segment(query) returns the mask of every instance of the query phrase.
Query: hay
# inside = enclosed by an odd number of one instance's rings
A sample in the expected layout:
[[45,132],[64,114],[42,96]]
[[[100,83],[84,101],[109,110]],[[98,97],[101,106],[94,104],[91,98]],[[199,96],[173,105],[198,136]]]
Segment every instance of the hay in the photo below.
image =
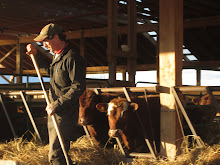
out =
[[112,164],[110,165],[116,164],[114,165],[119,164],[123,156],[120,153],[117,149],[113,149],[101,148],[95,145],[91,144],[91,141],[86,138],[88,137],[84,136],[81,136],[83,137],[77,139],[77,141],[71,144],[70,155],[72,159],[72,160],[77,162],[81,165],[103,165]]
[[19,165],[44,165],[48,164],[47,156],[48,152],[48,145],[45,146],[37,144],[36,142],[32,141],[27,141],[22,138],[18,138],[11,141],[0,144],[0,159],[7,160],[12,160],[17,161],[21,164]]
[[[205,164],[210,165],[216,165],[220,163],[220,143],[216,144],[212,146],[204,144],[203,148],[199,148],[195,145],[189,143],[189,137],[185,138],[181,148],[182,150],[182,155],[177,156],[175,160],[169,160],[166,158],[159,158],[155,159],[145,158],[134,158],[131,163],[126,162],[124,158],[121,154],[118,149],[101,148],[95,145],[92,145],[90,140],[88,140],[86,136],[83,136],[79,138],[78,137],[77,141],[71,143],[70,154],[73,161],[77,161],[81,165],[142,165],[186,165],[190,164],[194,165],[201,165]],[[48,145],[43,145],[36,142],[35,140],[29,141],[26,140],[21,137],[8,142],[2,143],[0,145],[0,159],[7,160],[11,160],[18,161],[22,165],[49,165],[47,158],[48,150]]]
[[[219,143],[212,146],[203,143],[200,137],[190,136],[185,136],[183,139],[182,145],[181,146],[181,150],[182,154],[178,156],[177,156],[175,160],[171,160],[166,158],[157,158],[157,160],[153,159],[145,158],[135,158],[132,163],[132,165],[180,165],[205,165],[203,164],[210,165],[216,165],[220,164],[220,141]],[[196,142],[196,137],[202,143],[202,147],[198,147],[197,143]]]

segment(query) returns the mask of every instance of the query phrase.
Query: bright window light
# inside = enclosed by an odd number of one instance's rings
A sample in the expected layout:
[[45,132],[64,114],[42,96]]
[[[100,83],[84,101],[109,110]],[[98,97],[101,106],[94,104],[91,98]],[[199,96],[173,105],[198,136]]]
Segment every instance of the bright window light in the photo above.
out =
[[144,13],[140,13],[143,15],[148,16],[152,16],[150,14]]
[[158,21],[150,20],[151,23],[158,23]]
[[201,72],[201,86],[220,86],[220,73],[219,71],[203,70]]
[[193,55],[186,55],[187,58],[191,61],[197,61],[198,59]]
[[150,35],[156,35],[158,34],[154,31],[152,31],[147,33]]
[[137,87],[144,87],[148,86],[146,87],[156,86],[157,84],[156,85],[157,79],[157,71],[137,71],[136,74],[135,79],[136,83],[135,81]]
[[144,10],[149,11],[151,10],[148,8],[144,8]]
[[183,49],[183,54],[191,54],[191,52],[187,49]]
[[183,69],[182,72],[182,85],[196,85],[196,70],[194,69]]
[[119,1],[119,3],[126,5],[128,3],[124,1]]

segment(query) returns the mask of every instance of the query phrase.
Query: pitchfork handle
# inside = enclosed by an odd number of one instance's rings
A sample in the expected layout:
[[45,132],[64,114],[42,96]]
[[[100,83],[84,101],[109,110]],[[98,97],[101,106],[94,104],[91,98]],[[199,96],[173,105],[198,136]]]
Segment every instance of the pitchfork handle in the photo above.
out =
[[[58,127],[57,122],[55,117],[52,113],[51,117],[56,131],[60,144],[66,160],[67,164],[67,165],[71,165],[69,163],[69,161],[65,147],[63,141],[62,134],[61,134],[59,126]],[[42,77],[41,76],[40,72],[38,68],[38,66],[36,62],[35,58],[33,54],[30,55],[30,56],[34,65],[36,71],[39,79],[40,81],[41,86],[46,100],[47,105],[51,104],[50,103],[49,99],[44,86]]]

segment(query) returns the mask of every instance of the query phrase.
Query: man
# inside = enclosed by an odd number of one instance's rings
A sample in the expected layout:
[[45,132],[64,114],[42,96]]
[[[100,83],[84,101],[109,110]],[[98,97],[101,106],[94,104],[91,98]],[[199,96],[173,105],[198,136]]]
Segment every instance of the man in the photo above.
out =
[[[56,132],[52,121],[51,116],[52,114],[57,119],[57,123],[60,128],[61,133],[63,137],[63,141],[67,152],[69,151],[70,145],[74,132],[73,133],[74,122],[77,123],[78,111],[79,107],[78,100],[81,95],[84,91],[86,87],[86,83],[85,79],[86,71],[83,59],[80,55],[76,54],[70,44],[66,41],[66,37],[63,33],[62,28],[56,24],[50,23],[43,28],[38,36],[34,40],[38,42],[43,42],[44,46],[54,53],[53,59],[51,64],[48,60],[45,60],[43,55],[39,53],[33,45],[29,44],[27,46],[27,55],[33,54],[35,57],[39,67],[43,68],[47,71],[50,76],[50,83],[49,96],[50,104],[46,108],[48,116],[48,122],[49,144],[49,162],[55,165],[65,165],[66,161]],[[73,164],[70,158],[68,154],[70,164]],[[75,114],[75,120],[73,119]]]

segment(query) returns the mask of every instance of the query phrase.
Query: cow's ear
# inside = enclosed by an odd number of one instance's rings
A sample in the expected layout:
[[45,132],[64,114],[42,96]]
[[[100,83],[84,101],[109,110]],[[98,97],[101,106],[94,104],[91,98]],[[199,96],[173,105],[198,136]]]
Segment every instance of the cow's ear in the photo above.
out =
[[194,98],[193,97],[192,102],[196,105],[198,105],[200,101],[200,98],[198,97]]
[[98,103],[97,105],[96,103],[96,107],[99,111],[103,112],[107,112],[108,107],[108,103]]
[[136,111],[139,107],[137,103],[130,103],[130,106],[132,106],[134,111]]

